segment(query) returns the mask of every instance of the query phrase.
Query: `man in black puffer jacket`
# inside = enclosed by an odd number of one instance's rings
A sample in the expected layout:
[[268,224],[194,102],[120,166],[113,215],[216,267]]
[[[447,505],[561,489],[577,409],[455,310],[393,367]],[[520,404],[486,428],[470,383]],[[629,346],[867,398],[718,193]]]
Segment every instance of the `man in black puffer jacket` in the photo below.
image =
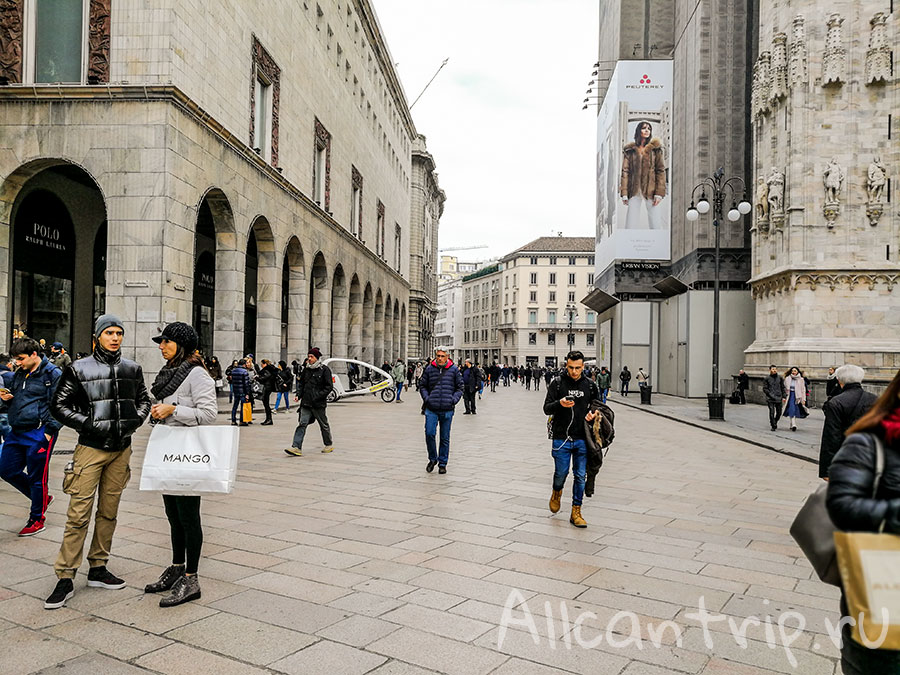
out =
[[856,365],[848,364],[836,369],[835,378],[840,384],[840,393],[824,403],[823,408],[825,419],[820,447],[819,470],[819,478],[827,478],[830,464],[844,441],[846,431],[871,408],[877,399],[875,394],[863,390],[861,385],[866,371]]
[[334,450],[330,426],[326,414],[327,399],[334,386],[332,373],[329,368],[322,363],[320,350],[314,346],[308,353],[306,364],[297,379],[296,400],[300,401],[299,423],[295,431],[291,448],[285,448],[285,454],[302,457],[302,445],[308,425],[315,419],[319,424],[324,445],[322,453],[330,453]]
[[47,609],[61,608],[73,593],[73,579],[79,566],[95,496],[98,491],[95,529],[88,555],[89,565],[88,586],[115,589],[123,588],[126,583],[109,572],[106,567],[114,534],[120,497],[130,477],[131,436],[144,422],[151,408],[151,402],[140,365],[121,356],[121,348],[124,332],[122,322],[115,316],[106,313],[95,322],[95,349],[91,356],[77,360],[63,372],[51,403],[51,413],[64,425],[74,428],[79,434],[71,469],[67,467],[63,485],[64,492],[70,495],[66,526],[55,570],[59,581],[56,588],[44,604]]
[[[463,396],[464,386],[463,377],[458,368],[450,359],[446,348],[438,347],[435,351],[435,358],[426,368],[420,381],[419,392],[424,402],[426,447],[428,454],[427,473],[433,471],[435,464],[439,465],[439,474],[445,474],[449,456],[450,440],[450,430],[455,406]],[[438,450],[436,439],[438,425],[440,425],[440,449]]]

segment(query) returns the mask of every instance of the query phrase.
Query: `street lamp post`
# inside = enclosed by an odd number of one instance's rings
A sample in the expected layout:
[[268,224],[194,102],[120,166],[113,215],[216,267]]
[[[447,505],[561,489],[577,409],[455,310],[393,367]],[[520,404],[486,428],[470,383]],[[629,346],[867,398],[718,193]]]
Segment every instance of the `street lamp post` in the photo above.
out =
[[578,313],[575,305],[570,303],[566,307],[568,318],[568,325],[567,342],[569,350],[572,351],[574,347],[574,339],[573,326],[574,320]]
[[[733,223],[752,211],[752,207],[745,197],[746,192],[744,181],[738,177],[724,178],[724,169],[720,166],[711,177],[707,177],[695,186],[691,194],[691,204],[686,213],[686,218],[690,221],[697,221],[701,214],[709,213],[711,206],[706,195],[707,188],[711,190],[715,242],[712,368],[712,393],[708,394],[709,419],[714,420],[724,420],[724,394],[719,393],[719,370],[720,340],[719,322],[720,312],[720,230],[719,226],[723,216],[723,207],[726,197],[730,194],[732,206],[727,213],[727,219]],[[738,203],[735,183],[740,183],[741,198]],[[701,196],[695,207],[694,196],[699,188],[701,192]]]

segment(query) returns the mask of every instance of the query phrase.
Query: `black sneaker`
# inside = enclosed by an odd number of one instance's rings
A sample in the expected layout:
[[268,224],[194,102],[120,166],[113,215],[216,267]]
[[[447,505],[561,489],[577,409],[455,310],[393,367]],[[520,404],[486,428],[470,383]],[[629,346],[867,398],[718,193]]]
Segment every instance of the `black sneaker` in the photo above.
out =
[[90,587],[102,588],[115,590],[125,588],[126,582],[112,574],[108,570],[104,565],[99,567],[94,567],[89,570],[87,585]]
[[439,474],[445,474],[447,473],[447,469],[446,466],[440,466],[438,470]]
[[426,470],[429,474],[430,473],[432,472],[437,462],[433,461],[429,461],[426,466]]
[[64,607],[66,602],[74,595],[74,585],[72,579],[64,578],[60,578],[54,590],[44,603],[44,608],[50,610]]

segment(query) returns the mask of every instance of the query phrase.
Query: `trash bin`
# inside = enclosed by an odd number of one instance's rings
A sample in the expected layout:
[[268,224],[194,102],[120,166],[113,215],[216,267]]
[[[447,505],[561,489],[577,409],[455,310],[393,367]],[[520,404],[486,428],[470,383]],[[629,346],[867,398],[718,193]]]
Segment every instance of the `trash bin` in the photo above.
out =
[[652,386],[648,385],[649,386],[640,387],[640,396],[641,400],[640,403],[643,404],[650,405],[651,403]]
[[724,394],[716,394],[708,393],[707,398],[708,398],[709,418],[711,420],[724,420],[725,396]]

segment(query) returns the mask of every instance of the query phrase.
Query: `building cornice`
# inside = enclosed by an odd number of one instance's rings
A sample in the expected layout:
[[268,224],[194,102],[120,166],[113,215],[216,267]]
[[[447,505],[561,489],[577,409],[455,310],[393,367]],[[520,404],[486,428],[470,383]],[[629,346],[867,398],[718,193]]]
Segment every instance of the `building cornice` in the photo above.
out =
[[215,136],[241,159],[249,163],[264,177],[295,200],[299,202],[323,224],[348,242],[353,244],[385,273],[409,289],[410,283],[367,247],[361,247],[357,238],[324,211],[309,197],[283,176],[278,169],[270,165],[235,134],[204,110],[175,85],[111,85],[12,85],[0,87],[0,103],[12,102],[27,103],[102,103],[131,102],[159,102],[171,104]]

